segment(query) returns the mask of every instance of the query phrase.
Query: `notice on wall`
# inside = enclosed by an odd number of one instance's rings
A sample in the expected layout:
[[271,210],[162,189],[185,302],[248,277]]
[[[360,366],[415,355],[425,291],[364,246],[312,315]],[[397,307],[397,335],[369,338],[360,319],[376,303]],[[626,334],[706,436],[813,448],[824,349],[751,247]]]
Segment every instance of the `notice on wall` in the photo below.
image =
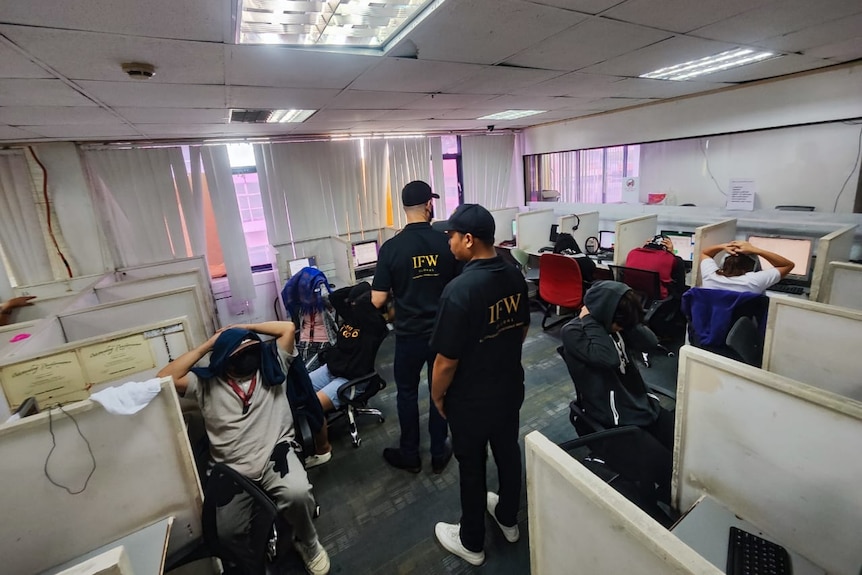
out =
[[0,379],[10,407],[14,411],[28,397],[34,396],[40,408],[85,399],[89,396],[79,359],[73,350],[5,366],[0,369]]
[[639,182],[639,177],[628,177],[623,180],[621,199],[623,203],[634,204],[640,203]]
[[751,179],[731,179],[727,199],[726,209],[731,210],[740,210],[753,211],[756,192],[755,180]]
[[144,371],[154,368],[155,363],[149,343],[142,333],[131,336],[83,347],[78,350],[87,381],[92,384],[96,384],[117,379],[126,374]]

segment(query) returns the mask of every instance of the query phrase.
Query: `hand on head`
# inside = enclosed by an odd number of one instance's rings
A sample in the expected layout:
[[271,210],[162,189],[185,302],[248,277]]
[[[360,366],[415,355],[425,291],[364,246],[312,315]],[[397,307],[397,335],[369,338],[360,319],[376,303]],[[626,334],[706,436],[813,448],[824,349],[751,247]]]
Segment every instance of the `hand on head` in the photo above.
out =
[[756,250],[748,241],[738,240],[734,240],[728,244],[728,248],[727,251],[733,255],[744,254],[746,255],[751,254]]
[[663,237],[661,242],[665,249],[671,252],[673,252],[673,243],[669,238],[665,237]]

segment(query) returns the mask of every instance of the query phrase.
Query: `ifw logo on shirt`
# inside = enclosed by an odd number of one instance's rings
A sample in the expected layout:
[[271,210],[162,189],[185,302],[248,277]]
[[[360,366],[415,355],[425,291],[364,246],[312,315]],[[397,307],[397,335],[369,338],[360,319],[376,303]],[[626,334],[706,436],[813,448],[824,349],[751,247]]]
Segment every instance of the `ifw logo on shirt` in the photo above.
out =
[[412,265],[414,272],[414,278],[433,276],[439,275],[437,268],[439,258],[439,254],[429,254],[427,255],[422,255],[412,256]]
[[516,315],[520,306],[522,294],[518,293],[503,298],[488,307],[489,312],[488,329],[485,336],[480,341],[495,337],[502,332],[516,327],[523,326],[524,322],[517,319]]

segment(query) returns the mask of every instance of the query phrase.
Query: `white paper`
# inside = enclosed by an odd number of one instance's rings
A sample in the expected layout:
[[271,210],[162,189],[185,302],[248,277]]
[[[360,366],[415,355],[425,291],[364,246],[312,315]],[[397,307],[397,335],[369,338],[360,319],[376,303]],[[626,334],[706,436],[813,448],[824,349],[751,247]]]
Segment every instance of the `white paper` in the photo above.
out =
[[623,180],[623,187],[621,197],[622,203],[640,203],[639,190],[639,177],[628,177]]
[[756,194],[756,187],[754,179],[732,179],[730,182],[729,192],[727,199],[726,209],[731,210],[739,210],[754,211],[754,202]]

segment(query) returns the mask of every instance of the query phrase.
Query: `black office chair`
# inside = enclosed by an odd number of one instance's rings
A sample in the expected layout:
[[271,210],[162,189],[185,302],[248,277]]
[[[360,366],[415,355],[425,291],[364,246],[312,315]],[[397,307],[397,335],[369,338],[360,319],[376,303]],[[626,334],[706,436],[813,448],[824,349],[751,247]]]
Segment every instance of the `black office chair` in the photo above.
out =
[[377,408],[367,407],[368,400],[386,387],[386,382],[376,371],[343,383],[336,392],[341,402],[341,407],[327,414],[327,420],[328,424],[346,416],[348,421],[348,426],[354,448],[359,448],[361,441],[356,422],[356,415],[372,415],[377,417],[379,423],[383,423],[385,418],[382,412]]

